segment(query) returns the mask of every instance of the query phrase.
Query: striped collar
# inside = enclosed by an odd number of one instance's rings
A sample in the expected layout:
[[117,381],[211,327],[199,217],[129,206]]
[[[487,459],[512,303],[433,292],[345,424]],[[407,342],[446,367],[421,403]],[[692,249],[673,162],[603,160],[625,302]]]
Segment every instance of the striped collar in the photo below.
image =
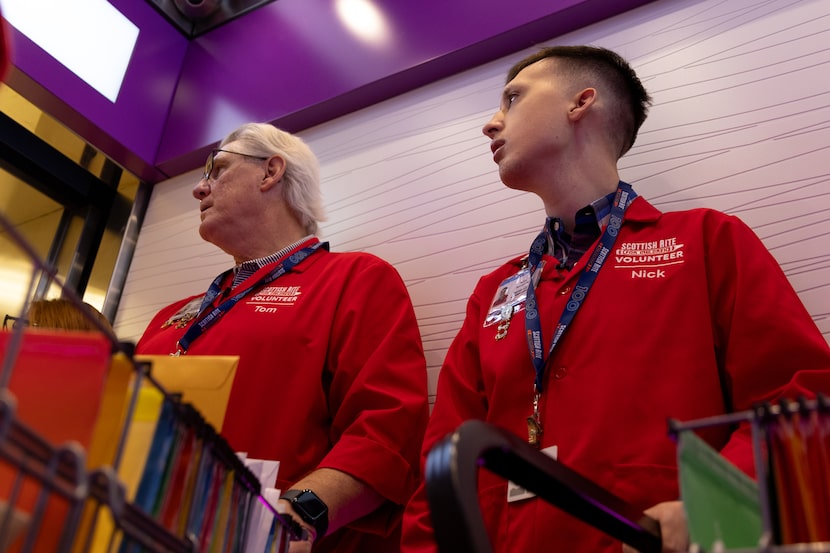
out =
[[309,235],[287,246],[272,254],[257,259],[249,260],[235,266],[233,270],[234,276],[232,287],[235,287],[263,267],[279,260],[288,253],[313,237],[315,235]]

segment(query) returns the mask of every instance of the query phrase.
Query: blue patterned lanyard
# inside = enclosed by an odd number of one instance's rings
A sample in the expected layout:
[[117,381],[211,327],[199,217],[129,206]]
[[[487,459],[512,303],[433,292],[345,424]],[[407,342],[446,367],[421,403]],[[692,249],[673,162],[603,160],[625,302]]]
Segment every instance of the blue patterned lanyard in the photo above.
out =
[[[620,180],[611,210],[609,222],[593,251],[585,268],[578,280],[556,327],[548,352],[548,360],[583,303],[599,272],[611,252],[621,226],[625,212],[631,203],[637,196],[629,184]],[[542,433],[538,412],[538,401],[543,389],[543,380],[546,362],[534,283],[538,281],[538,277],[530,279],[526,299],[525,314],[528,345],[535,371],[533,417],[534,421],[528,420],[528,424],[535,424],[537,432]],[[531,275],[541,268],[543,255],[548,250],[547,226],[533,242],[528,258]]]
[[214,324],[252,290],[272,282],[290,271],[300,263],[322,247],[328,249],[328,242],[317,242],[292,254],[260,279],[236,294],[221,303],[203,316],[206,311],[218,296],[222,293],[221,285],[230,271],[227,271],[218,276],[211,284],[202,302],[196,322],[191,326],[176,344],[176,351],[173,355],[185,355],[192,343]]

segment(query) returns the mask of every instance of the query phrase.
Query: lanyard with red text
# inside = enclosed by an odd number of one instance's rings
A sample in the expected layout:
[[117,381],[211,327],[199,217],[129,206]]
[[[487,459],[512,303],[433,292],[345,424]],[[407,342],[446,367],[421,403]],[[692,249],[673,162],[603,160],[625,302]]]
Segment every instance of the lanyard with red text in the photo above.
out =
[[203,316],[207,309],[221,293],[221,284],[225,279],[228,272],[219,275],[211,284],[202,303],[197,320],[186,332],[176,344],[176,352],[171,355],[185,355],[191,344],[233,307],[252,290],[274,281],[291,270],[321,247],[328,249],[328,242],[317,242],[292,254],[260,279],[221,303]]
[[[548,359],[583,303],[599,272],[611,252],[621,226],[625,212],[631,203],[637,196],[629,184],[620,181],[611,209],[609,222],[594,249],[583,272],[579,277],[568,302],[555,329],[548,352]],[[545,352],[543,348],[542,332],[535,291],[534,281],[539,280],[531,278],[526,297],[525,317],[528,345],[535,372],[533,407],[533,415],[527,419],[528,427],[528,441],[533,445],[539,446],[542,431],[538,407],[541,394],[543,390],[543,380],[546,363]],[[531,275],[537,270],[541,270],[542,258],[547,249],[547,227],[537,237],[532,244],[528,258]]]

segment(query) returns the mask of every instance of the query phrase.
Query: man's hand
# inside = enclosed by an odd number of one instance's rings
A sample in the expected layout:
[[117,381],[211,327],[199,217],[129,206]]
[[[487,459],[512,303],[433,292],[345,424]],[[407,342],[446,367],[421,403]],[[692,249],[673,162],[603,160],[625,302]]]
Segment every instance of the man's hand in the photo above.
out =
[[[689,539],[687,523],[684,509],[681,501],[672,501],[658,504],[646,510],[645,514],[657,520],[660,526],[662,539],[662,553],[668,553],[687,552],[689,547]],[[623,553],[636,553],[636,550],[627,545],[623,545]]]
[[[314,471],[293,485],[291,489],[311,489],[328,507],[328,526],[327,535],[363,516],[377,509],[385,501],[382,496],[367,485],[346,473],[334,469],[322,468]],[[324,536],[317,536],[315,529],[296,514],[290,502],[281,499],[279,503],[286,513],[292,516],[308,532],[308,539],[301,541],[291,541],[288,553],[310,553],[313,543],[318,539],[322,540]]]
[[280,511],[289,516],[299,524],[301,528],[305,530],[306,539],[302,540],[294,540],[290,541],[289,546],[288,553],[310,553],[314,542],[316,538],[316,532],[314,528],[303,521],[296,513],[293,509],[290,502],[279,499]]

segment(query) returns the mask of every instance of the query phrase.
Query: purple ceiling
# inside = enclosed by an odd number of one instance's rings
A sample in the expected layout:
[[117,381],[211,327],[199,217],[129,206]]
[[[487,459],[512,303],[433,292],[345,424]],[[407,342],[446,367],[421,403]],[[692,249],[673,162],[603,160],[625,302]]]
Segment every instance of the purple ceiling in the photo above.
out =
[[639,6],[652,0],[465,0],[374,0],[389,28],[388,39],[380,44],[366,43],[350,33],[338,18],[333,0],[277,0],[189,42],[148,3],[131,0],[109,0],[140,28],[139,41],[116,104],[111,103],[16,31],[12,30],[12,69],[7,79],[10,85],[143,179],[154,182],[198,167],[208,149],[239,124],[248,121],[270,121],[288,130],[298,131],[383,100],[460,71],[465,70]]

